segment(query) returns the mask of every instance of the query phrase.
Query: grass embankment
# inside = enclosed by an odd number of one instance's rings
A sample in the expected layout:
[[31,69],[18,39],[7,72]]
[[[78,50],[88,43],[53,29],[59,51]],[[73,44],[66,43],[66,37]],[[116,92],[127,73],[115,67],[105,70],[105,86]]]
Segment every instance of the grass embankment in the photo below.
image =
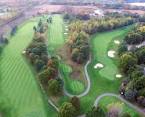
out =
[[11,38],[9,43],[4,49],[2,54],[1,55],[0,67],[1,73],[1,87],[2,91],[7,98],[8,98],[10,102],[6,102],[11,104],[13,108],[11,111],[12,111],[12,117],[16,117],[15,114],[16,113],[18,117],[22,117],[26,116],[33,117],[48,117],[48,113],[54,117],[55,117],[55,115],[52,107],[47,105],[47,100],[44,101],[44,98],[42,94],[40,89],[39,84],[37,84],[36,78],[34,74],[31,70],[30,67],[25,60],[22,54],[22,52],[28,45],[30,43],[33,36],[33,26],[37,24],[38,20],[38,18],[36,18],[28,21],[19,27],[17,32],[16,35]]

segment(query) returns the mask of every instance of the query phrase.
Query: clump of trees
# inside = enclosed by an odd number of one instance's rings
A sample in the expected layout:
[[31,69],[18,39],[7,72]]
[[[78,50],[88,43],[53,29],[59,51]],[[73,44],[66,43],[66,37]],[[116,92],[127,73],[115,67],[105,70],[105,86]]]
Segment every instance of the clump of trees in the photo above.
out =
[[42,22],[41,18],[38,24],[36,28],[36,26],[33,27],[34,32],[34,36],[32,41],[26,49],[26,55],[28,59],[29,59],[31,63],[34,67],[38,74],[38,78],[39,78],[41,84],[48,94],[55,96],[61,95],[63,91],[63,83],[61,79],[59,78],[58,77],[58,68],[59,64],[58,59],[57,57],[48,57],[48,52],[46,42],[46,34],[45,34],[48,29],[48,27],[47,23]]
[[[70,35],[69,34],[69,39],[68,43],[70,48],[71,57],[73,61],[79,64],[82,64],[86,62],[86,61],[89,57],[89,50],[90,48],[89,43],[89,39],[90,35],[92,35],[98,32],[101,32],[115,29],[121,27],[129,25],[134,23],[134,20],[130,17],[122,17],[116,18],[106,17],[108,18],[100,19],[93,19],[86,21],[78,20],[71,23],[69,27],[69,31]],[[68,17],[69,19],[69,15],[65,15],[66,20]]]
[[126,43],[130,45],[134,45],[142,43],[144,40],[145,42],[145,26],[144,25],[141,25],[137,26],[134,30],[129,33],[128,34],[125,38]]
[[13,27],[11,31],[10,35],[13,36],[15,35],[18,29],[18,26],[17,25]]
[[[88,41],[89,37],[87,33],[86,35],[86,33],[82,31],[83,32],[78,33],[80,34],[75,35],[76,37],[69,40],[71,55],[72,60],[80,64],[84,63],[88,58],[89,56],[89,41],[88,43],[89,39]],[[74,33],[76,33],[75,31]]]
[[58,116],[59,117],[77,117],[80,113],[80,99],[77,97],[75,96],[71,98],[69,102],[64,102],[60,108],[60,110]]
[[[121,51],[119,52],[120,60],[120,69],[122,73],[123,73],[125,77],[122,82],[120,89],[121,94],[128,100],[134,102],[138,103],[139,104],[144,107],[145,107],[145,73],[145,58],[144,60],[145,54],[145,46],[140,47],[129,50],[126,49],[127,44],[128,44],[127,40],[126,38],[130,36],[127,36],[125,39],[125,41],[126,43],[123,43],[123,47],[124,45],[125,49],[120,49]],[[135,31],[132,31],[132,35],[136,35],[137,32],[141,35],[144,40],[145,36],[145,32],[144,34],[145,29],[144,25],[138,26],[140,27],[135,28]],[[140,36],[139,38],[136,38],[136,36],[132,36],[132,40],[130,37],[130,41],[132,41],[134,37],[135,38],[140,40]],[[129,44],[134,44],[136,43],[130,43],[129,41]],[[138,42],[135,44],[139,43],[140,43],[140,41]],[[130,33],[128,34],[130,35]],[[135,42],[137,41],[133,41]],[[121,46],[120,48],[122,48]]]

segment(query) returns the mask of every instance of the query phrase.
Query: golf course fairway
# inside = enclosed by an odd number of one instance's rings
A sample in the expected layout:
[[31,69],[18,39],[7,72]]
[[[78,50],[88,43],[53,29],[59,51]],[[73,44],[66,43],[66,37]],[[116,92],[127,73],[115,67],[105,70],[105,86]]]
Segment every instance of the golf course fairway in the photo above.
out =
[[[104,93],[113,93],[118,94],[118,91],[121,81],[120,79],[115,78],[115,74],[118,73],[118,69],[116,64],[115,64],[113,59],[109,58],[107,54],[110,43],[112,40],[119,36],[122,36],[122,40],[124,38],[127,33],[132,27],[133,26],[128,26],[128,27],[117,29],[109,32],[99,33],[95,35],[91,38],[91,43],[90,41],[91,47],[91,58],[92,56],[91,62],[88,66],[88,73],[91,81],[91,85],[89,93],[85,96],[81,98],[82,106],[83,110],[86,111],[90,108],[87,107],[91,107],[94,103],[94,100],[100,95]],[[96,63],[100,63],[104,65],[104,67],[100,69],[94,69],[94,65],[98,64]]]
[[19,27],[17,32],[16,35],[11,38],[8,45],[5,47],[0,59],[1,79],[1,89],[4,95],[5,96],[10,100],[6,103],[8,103],[13,106],[12,107],[11,113],[11,117],[48,117],[48,113],[53,117],[55,117],[55,115],[52,107],[47,104],[47,100],[44,100],[44,97],[37,82],[35,74],[31,69],[31,67],[27,63],[24,56],[22,54],[23,50],[28,46],[32,39],[33,35],[33,27],[35,24],[36,26],[38,21],[35,21],[33,18],[33,21],[28,21],[23,24]]

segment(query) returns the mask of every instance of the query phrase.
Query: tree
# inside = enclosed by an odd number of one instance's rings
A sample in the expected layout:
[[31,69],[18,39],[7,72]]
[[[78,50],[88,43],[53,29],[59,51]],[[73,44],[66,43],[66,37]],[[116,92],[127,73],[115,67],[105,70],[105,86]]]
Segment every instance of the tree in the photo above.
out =
[[42,69],[45,64],[44,61],[43,61],[40,59],[36,59],[35,63],[35,67],[37,71],[43,70]]
[[55,69],[48,67],[48,68],[40,72],[38,75],[41,82],[41,83],[46,85],[50,79],[52,79],[56,77]]
[[127,90],[126,90],[124,95],[127,100],[134,101],[136,96],[137,96],[137,91],[135,90],[129,89]]
[[123,117],[130,117],[132,116],[128,113],[124,113],[120,116]]
[[64,102],[60,108],[58,117],[76,117],[76,109],[75,108],[71,103],[65,102],[65,104]]
[[80,111],[80,99],[78,97],[74,96],[75,97],[72,97],[70,101],[72,104],[76,109],[77,113],[81,112]]
[[16,26],[14,26],[11,31],[11,36],[14,36],[18,29],[18,27]]
[[118,55],[121,55],[127,51],[127,48],[126,44],[123,43],[119,46],[118,51]]
[[140,33],[132,32],[133,33],[129,33],[126,37],[125,40],[127,44],[141,44],[139,43],[143,42],[143,37]]
[[118,102],[116,103],[112,103],[108,105],[108,112],[107,117],[119,117],[122,112],[123,106],[123,104]]
[[41,19],[40,18],[38,25],[38,27],[41,27],[42,25],[43,24]]
[[144,46],[136,50],[136,52],[135,52],[138,58],[138,63],[141,64],[145,64],[145,47]]
[[98,106],[97,108],[95,107],[92,108],[90,112],[89,110],[86,114],[86,117],[106,117],[106,113],[105,112],[102,108],[103,107]]
[[137,64],[137,58],[134,54],[130,53],[127,53],[123,54],[120,58],[120,67],[122,71],[122,72],[127,73],[127,72],[129,69]]
[[59,81],[55,79],[52,79],[48,81],[48,92],[50,95],[57,96],[61,94],[62,94],[63,87],[60,83],[59,85],[60,82]]

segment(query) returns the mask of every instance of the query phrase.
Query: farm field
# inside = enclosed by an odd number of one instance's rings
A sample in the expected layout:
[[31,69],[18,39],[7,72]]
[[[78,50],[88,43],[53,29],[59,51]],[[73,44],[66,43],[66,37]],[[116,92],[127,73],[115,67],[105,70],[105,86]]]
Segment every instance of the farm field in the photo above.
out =
[[41,92],[39,85],[36,80],[36,77],[31,69],[31,68],[27,63],[25,59],[22,54],[22,52],[28,45],[31,41],[33,34],[33,26],[37,24],[38,18],[28,21],[20,26],[15,36],[11,38],[9,43],[5,48],[1,56],[0,62],[1,76],[1,89],[4,95],[5,96],[10,100],[6,103],[9,103],[12,107],[11,113],[12,115],[11,117],[21,117],[48,117],[48,113],[55,117],[55,114],[52,107],[47,104],[47,100],[45,100],[43,95]]

